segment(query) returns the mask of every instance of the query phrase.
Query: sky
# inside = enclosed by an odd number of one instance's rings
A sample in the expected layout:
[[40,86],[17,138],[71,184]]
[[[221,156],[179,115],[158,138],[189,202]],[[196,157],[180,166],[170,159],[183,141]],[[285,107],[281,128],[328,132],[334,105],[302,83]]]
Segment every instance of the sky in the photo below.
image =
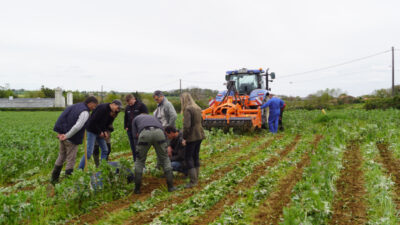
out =
[[[19,1],[0,1],[0,86],[7,84],[14,89],[40,89],[41,85],[52,88],[60,87],[66,90],[100,91],[102,86],[105,91],[142,92],[177,89],[181,78],[183,88],[196,87],[224,90],[225,71],[243,68],[254,69],[263,68],[276,73],[276,78],[270,85],[272,93],[283,95],[304,96],[325,88],[338,88],[351,95],[357,96],[371,93],[374,89],[391,88],[392,45],[395,49],[396,84],[400,84],[400,0],[337,0],[333,1],[307,0],[300,1],[292,0],[222,0],[214,1],[208,0],[196,1],[186,0],[112,1],[92,0],[78,1]],[[315,72],[303,73],[373,55],[383,53],[365,59]]]

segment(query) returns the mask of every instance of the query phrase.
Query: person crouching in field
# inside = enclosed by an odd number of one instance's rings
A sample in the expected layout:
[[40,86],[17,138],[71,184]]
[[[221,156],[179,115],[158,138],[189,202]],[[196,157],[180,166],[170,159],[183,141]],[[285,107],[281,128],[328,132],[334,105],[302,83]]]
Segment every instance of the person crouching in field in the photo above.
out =
[[[122,108],[122,102],[119,100],[115,100],[111,103],[106,103],[98,105],[96,109],[93,112],[88,121],[87,129],[87,159],[89,160],[93,153],[95,142],[97,141],[101,149],[101,160],[106,159],[108,155],[108,150],[105,139],[108,138],[109,134],[107,130],[114,120],[111,113],[118,113]],[[79,169],[85,169],[85,155],[83,155],[79,165]]]
[[189,93],[185,92],[181,94],[181,107],[183,115],[183,145],[186,145],[185,156],[185,163],[187,167],[190,181],[184,188],[190,188],[197,185],[198,182],[200,163],[199,155],[201,143],[205,136],[204,131],[202,127],[202,112],[200,107],[194,101]]
[[167,151],[169,157],[171,162],[171,164],[173,171],[177,171],[187,175],[187,170],[185,164],[185,145],[184,147],[182,143],[183,141],[183,136],[182,132],[171,126],[166,126],[165,131],[166,135],[169,140],[169,145]]
[[66,175],[72,175],[73,169],[75,162],[79,144],[82,144],[85,130],[85,126],[89,118],[89,112],[95,109],[98,103],[97,99],[92,96],[86,99],[83,103],[78,103],[67,107],[64,111],[59,117],[55,125],[53,130],[58,133],[57,137],[60,142],[60,147],[59,154],[52,172],[51,183],[55,184],[58,181],[64,162],[67,161],[66,168]]

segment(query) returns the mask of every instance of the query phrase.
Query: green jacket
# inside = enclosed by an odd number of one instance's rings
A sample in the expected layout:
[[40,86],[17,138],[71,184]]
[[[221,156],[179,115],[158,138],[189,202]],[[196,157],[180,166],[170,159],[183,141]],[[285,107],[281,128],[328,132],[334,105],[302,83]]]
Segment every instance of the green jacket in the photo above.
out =
[[204,129],[203,131],[202,122],[202,114],[201,109],[189,106],[189,107],[184,110],[183,115],[184,113],[183,124],[183,138],[188,142],[192,142],[201,140],[205,138]]

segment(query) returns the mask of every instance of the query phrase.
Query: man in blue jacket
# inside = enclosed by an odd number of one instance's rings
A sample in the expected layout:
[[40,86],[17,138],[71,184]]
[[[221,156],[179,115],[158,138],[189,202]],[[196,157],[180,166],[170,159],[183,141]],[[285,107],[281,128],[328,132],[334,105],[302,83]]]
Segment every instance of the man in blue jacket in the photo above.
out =
[[79,103],[69,106],[59,117],[53,129],[55,131],[58,133],[57,137],[60,141],[60,148],[58,157],[55,163],[55,166],[52,173],[51,181],[54,185],[58,181],[64,162],[67,161],[66,168],[66,175],[72,175],[73,169],[75,162],[79,144],[82,144],[83,140],[85,127],[87,122],[89,118],[89,112],[95,109],[98,103],[97,99],[92,96],[86,99],[83,103]]
[[[269,129],[271,133],[277,133],[280,113],[281,107],[282,109],[284,105],[284,101],[272,95],[270,95],[271,97],[268,101],[261,106],[261,109],[268,107],[269,107],[269,117],[268,119]],[[267,93],[267,97],[269,94],[270,93]]]

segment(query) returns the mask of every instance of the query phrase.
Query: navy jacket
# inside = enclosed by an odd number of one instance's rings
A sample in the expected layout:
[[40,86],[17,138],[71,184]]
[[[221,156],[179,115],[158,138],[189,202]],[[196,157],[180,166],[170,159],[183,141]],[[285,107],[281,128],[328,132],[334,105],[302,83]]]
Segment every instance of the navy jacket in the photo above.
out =
[[103,104],[99,104],[96,108],[92,113],[88,121],[87,127],[87,131],[91,132],[99,136],[101,132],[109,131],[109,127],[113,122],[115,118],[110,115],[111,112],[110,103],[105,103]]
[[[66,134],[76,123],[78,119],[80,114],[85,111],[90,111],[86,104],[84,103],[77,103],[66,108],[62,114],[59,117],[53,129],[55,131],[58,133],[62,134]],[[77,145],[82,144],[83,140],[84,132],[87,121],[86,124],[74,135],[71,138],[67,139],[73,143],[73,144]]]

